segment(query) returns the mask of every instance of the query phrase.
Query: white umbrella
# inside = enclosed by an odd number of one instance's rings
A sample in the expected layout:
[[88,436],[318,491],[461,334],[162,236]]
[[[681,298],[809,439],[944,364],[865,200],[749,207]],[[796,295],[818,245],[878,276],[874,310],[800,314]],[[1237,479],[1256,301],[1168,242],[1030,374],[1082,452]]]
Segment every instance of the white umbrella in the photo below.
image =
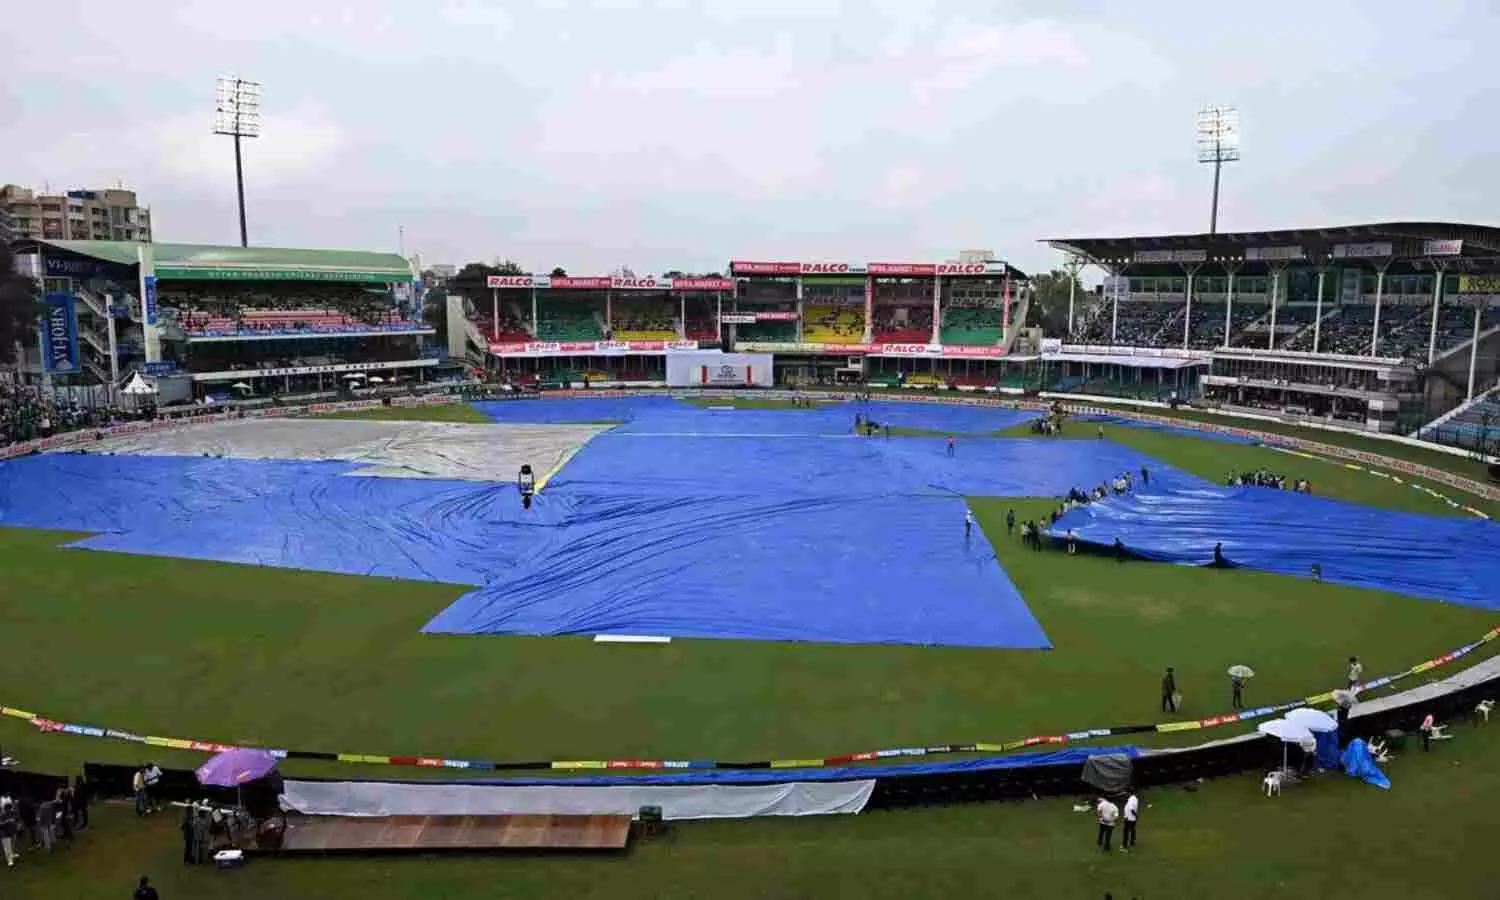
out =
[[249,391],[253,390],[252,386],[245,382],[238,382],[232,385],[231,384],[232,389],[244,391]]
[[1233,677],[1244,679],[1254,678],[1255,673],[1250,667],[1243,665],[1234,665],[1227,670],[1227,674]]
[[1283,769],[1287,769],[1287,752],[1286,745],[1290,743],[1296,743],[1305,748],[1309,745],[1316,746],[1316,740],[1311,731],[1301,724],[1283,718],[1262,722],[1257,725],[1257,731],[1277,738],[1283,742]]
[[1347,710],[1351,708],[1357,701],[1358,689],[1338,689],[1333,691],[1332,696],[1336,703],[1341,707]]
[[370,383],[378,384],[380,383],[384,383],[384,379],[378,376],[373,376],[368,379]]
[[343,376],[343,380],[350,381],[354,381],[363,380],[366,376],[359,373],[353,373]]
[[1338,724],[1335,718],[1322,711],[1308,707],[1302,707],[1288,711],[1283,717],[1288,721],[1304,727],[1315,734],[1338,731]]

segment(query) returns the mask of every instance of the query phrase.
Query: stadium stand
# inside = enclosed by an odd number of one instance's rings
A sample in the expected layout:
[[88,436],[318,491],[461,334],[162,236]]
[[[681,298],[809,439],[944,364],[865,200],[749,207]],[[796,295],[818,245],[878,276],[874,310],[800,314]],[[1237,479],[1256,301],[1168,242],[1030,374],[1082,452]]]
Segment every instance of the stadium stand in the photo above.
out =
[[545,341],[581,341],[600,340],[603,336],[595,306],[588,301],[554,300],[549,299],[539,308],[538,315],[537,339]]
[[874,315],[873,340],[877,342],[898,343],[929,343],[932,335],[932,313],[930,308],[922,307],[905,307],[905,320],[901,320],[898,315],[898,308],[876,308]]
[[502,306],[500,312],[499,329],[493,329],[489,316],[481,314],[475,317],[475,323],[485,337],[502,343],[524,342],[534,340],[525,321],[508,306]]
[[617,300],[612,309],[612,336],[614,340],[643,341],[675,340],[677,336],[676,306],[669,299],[661,298]]
[[190,336],[226,336],[274,333],[338,333],[372,328],[402,330],[422,327],[421,323],[406,318],[384,292],[339,285],[327,286],[309,285],[290,295],[253,291],[230,292],[220,288],[210,291],[187,286],[161,290],[158,303],[165,309],[175,310],[179,326]]
[[815,343],[860,343],[863,337],[865,323],[863,308],[856,306],[831,306],[809,305],[804,309],[804,341]]
[[997,307],[951,307],[944,310],[940,341],[945,344],[980,346],[994,346],[1002,339],[1002,323],[1003,311]]
[[743,324],[736,326],[736,333],[738,340],[756,342],[794,342],[797,338],[797,321],[761,321],[751,324]]
[[[1109,343],[1112,325],[1116,330],[1115,344],[1125,346],[1172,346],[1169,327],[1175,319],[1179,326],[1184,304],[1128,300],[1118,303],[1118,322],[1113,323],[1114,314],[1108,303],[1089,324],[1083,340],[1088,343]],[[1180,346],[1180,331],[1175,345]]]
[[1493,454],[1500,448],[1500,395],[1491,394],[1491,399],[1479,401],[1430,432],[1424,431],[1422,438],[1447,445]]

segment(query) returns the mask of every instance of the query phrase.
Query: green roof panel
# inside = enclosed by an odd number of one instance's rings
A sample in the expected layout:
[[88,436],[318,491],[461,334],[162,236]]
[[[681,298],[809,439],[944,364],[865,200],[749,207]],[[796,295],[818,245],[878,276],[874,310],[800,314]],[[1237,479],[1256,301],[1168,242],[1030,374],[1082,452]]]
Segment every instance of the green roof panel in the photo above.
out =
[[[396,253],[357,251],[228,247],[207,245],[151,243],[157,276],[161,279],[367,281],[374,282],[410,280],[411,276],[407,261]],[[138,250],[144,244],[124,241],[76,241],[58,240],[38,242],[46,246],[115,264],[134,265],[138,262]]]

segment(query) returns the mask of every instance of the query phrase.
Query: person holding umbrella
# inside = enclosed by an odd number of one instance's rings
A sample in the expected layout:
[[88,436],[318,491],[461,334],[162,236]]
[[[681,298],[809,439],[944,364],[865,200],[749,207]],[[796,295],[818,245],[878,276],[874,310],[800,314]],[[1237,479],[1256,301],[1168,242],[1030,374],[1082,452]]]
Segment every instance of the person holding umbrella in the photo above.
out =
[[1255,675],[1250,667],[1242,665],[1230,666],[1227,672],[1231,680],[1232,700],[1232,708],[1240,711],[1244,708],[1242,695],[1244,683]]

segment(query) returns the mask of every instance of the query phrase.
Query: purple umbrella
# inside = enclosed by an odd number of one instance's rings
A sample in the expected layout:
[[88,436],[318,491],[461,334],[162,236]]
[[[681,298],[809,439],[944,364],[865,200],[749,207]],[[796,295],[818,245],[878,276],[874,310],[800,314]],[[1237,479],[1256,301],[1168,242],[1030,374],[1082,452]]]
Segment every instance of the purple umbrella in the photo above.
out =
[[275,769],[278,760],[268,751],[248,748],[235,748],[217,754],[196,770],[197,781],[204,786],[237,787],[265,776]]

